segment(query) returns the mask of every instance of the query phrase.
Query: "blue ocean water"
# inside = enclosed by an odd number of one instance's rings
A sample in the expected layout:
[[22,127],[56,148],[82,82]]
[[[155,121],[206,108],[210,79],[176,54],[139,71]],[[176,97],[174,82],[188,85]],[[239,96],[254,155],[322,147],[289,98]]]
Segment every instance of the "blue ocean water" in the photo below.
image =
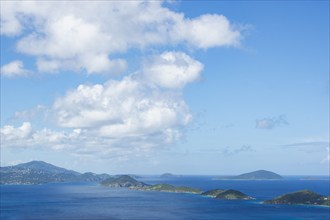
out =
[[244,181],[214,180],[208,176],[185,176],[183,177],[166,179],[153,177],[145,177],[138,180],[151,184],[160,183],[169,183],[175,185],[184,185],[207,190],[216,188],[225,189],[237,189],[257,199],[252,201],[226,201],[190,194],[185,194],[138,191],[126,189],[116,189],[103,187],[95,183],[58,183],[39,185],[1,185],[1,220],[10,219],[29,219],[33,220],[44,219],[107,219],[111,220],[124,219],[164,219],[168,220],[183,219],[191,220],[198,219],[206,220],[219,219],[275,219],[279,220],[290,219],[315,219],[326,220],[330,219],[330,207],[296,205],[269,205],[261,204],[261,201],[286,193],[305,189],[312,190],[324,195],[330,195],[329,179],[321,180],[299,180],[299,178],[289,178],[277,181]]

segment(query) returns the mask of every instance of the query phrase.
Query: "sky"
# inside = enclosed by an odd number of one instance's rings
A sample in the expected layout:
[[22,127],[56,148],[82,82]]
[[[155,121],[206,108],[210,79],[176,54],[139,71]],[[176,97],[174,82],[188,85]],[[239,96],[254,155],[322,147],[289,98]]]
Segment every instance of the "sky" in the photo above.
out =
[[122,2],[116,1],[1,1],[1,167],[36,160],[40,160],[81,172],[155,174],[167,172],[178,174],[215,175],[238,174],[261,169],[269,170],[284,175],[329,175],[330,154],[329,149],[329,1],[127,1]]

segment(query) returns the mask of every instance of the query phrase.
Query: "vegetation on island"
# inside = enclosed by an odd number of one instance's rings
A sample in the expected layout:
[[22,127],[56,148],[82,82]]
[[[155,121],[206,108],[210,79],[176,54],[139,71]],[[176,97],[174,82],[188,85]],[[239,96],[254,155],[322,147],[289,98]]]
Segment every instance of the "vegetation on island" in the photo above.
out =
[[323,196],[312,191],[306,190],[301,190],[303,191],[299,191],[291,193],[285,194],[270,200],[264,201],[264,204],[279,204],[296,205],[294,204],[301,205],[321,205],[330,206],[330,196]]
[[217,199],[234,200],[250,200],[255,199],[239,191],[231,189],[226,190],[220,189],[213,189],[215,190],[210,190],[202,193],[201,195],[206,196],[212,197]]
[[239,191],[231,189],[228,189],[218,194],[215,198],[218,199],[235,200],[250,200],[254,199],[254,198],[247,195]]
[[148,186],[148,185],[142,182],[136,180],[130,176],[128,175],[123,175],[116,178],[111,177],[102,181],[101,180],[101,185],[109,187],[118,188],[122,187],[127,188],[132,188],[143,187]]
[[61,168],[45,162],[41,161],[31,161],[31,162],[19,164],[14,166],[0,167],[0,184],[40,184],[54,182],[99,182],[105,179],[111,176],[107,174],[102,174],[86,173],[82,174],[78,172]]
[[215,190],[211,190],[203,192],[201,195],[205,196],[214,197],[218,196],[219,194],[225,191],[226,190],[220,189],[213,189]]
[[185,186],[175,186],[168,184],[155,184],[157,185],[148,186],[142,189],[145,190],[152,191],[169,192],[180,193],[184,193],[201,194],[202,192],[202,191],[198,189]]

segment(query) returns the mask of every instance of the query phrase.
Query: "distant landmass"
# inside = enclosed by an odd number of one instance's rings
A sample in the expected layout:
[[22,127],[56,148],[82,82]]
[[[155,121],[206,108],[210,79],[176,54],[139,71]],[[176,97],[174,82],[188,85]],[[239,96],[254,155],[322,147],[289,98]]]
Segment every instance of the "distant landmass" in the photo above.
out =
[[136,180],[130,176],[128,175],[123,175],[115,178],[111,177],[101,181],[101,185],[109,187],[118,188],[123,187],[128,188],[132,188],[143,187],[148,186],[148,185],[142,182]]
[[248,200],[255,199],[239,191],[231,189],[228,190],[226,190],[218,194],[215,198],[218,199],[235,200]]
[[165,178],[169,178],[180,177],[180,175],[176,175],[171,173],[165,173],[163,174],[159,177]]
[[206,196],[212,197],[217,199],[234,200],[250,200],[254,199],[254,198],[243,193],[239,191],[231,189],[226,190],[218,189],[213,189],[215,190],[210,190],[202,193],[201,195]]
[[255,171],[247,173],[242,174],[240,175],[234,176],[218,177],[214,179],[223,180],[278,180],[283,179],[283,177],[273,172],[264,170],[257,170],[259,171]]
[[282,195],[271,200],[268,200],[263,203],[266,204],[283,204],[292,205],[296,204],[311,205],[321,205],[330,206],[330,196],[323,196],[312,191],[307,190],[303,190],[301,191],[295,192]]
[[249,200],[253,198],[239,191],[230,189],[228,190],[221,190],[217,189],[204,192],[199,189],[186,186],[175,186],[168,184],[160,184],[150,185],[140,182],[136,180],[130,176],[126,175],[122,175],[122,176],[114,178],[112,177],[105,180],[101,182],[101,185],[109,187],[118,188],[128,188],[137,190],[148,191],[153,191],[173,193],[183,193],[198,194],[213,197],[217,199],[232,200]]
[[[73,170],[69,170],[41,161],[33,161],[21,164],[14,166],[0,167],[0,184],[37,184],[63,182],[97,182],[106,187],[121,188],[127,188],[136,190],[181,193],[199,194],[199,195],[212,197],[216,199],[233,200],[249,200],[254,198],[239,191],[232,189],[215,189],[203,192],[202,190],[186,186],[175,186],[163,183],[164,184],[149,185],[143,182],[137,180],[132,177],[134,175],[123,175],[111,176],[107,174],[97,174],[90,172],[84,173],[82,174]],[[321,205],[330,206],[330,196],[323,196],[311,191],[303,190],[297,192],[285,194],[270,200],[264,201],[264,204],[285,204],[292,205],[296,204],[313,205]],[[242,174],[237,176],[227,177],[225,179],[246,180],[255,180],[264,179],[269,180],[283,178],[279,175],[270,171],[260,170],[254,172]],[[176,176],[168,173],[161,176],[169,177]]]
[[143,190],[155,191],[166,192],[180,193],[184,193],[201,194],[202,192],[202,191],[198,189],[185,186],[175,186],[168,184],[155,184],[157,185],[148,186],[143,188]]
[[61,168],[45,162],[41,161],[31,161],[31,162],[19,164],[14,166],[0,167],[0,184],[38,184],[54,182],[99,182],[105,179],[111,176],[107,174],[95,174],[90,172],[82,174],[78,172]]
[[225,191],[226,190],[220,189],[213,189],[215,190],[211,190],[203,192],[201,195],[205,196],[214,197],[218,196],[219,194]]

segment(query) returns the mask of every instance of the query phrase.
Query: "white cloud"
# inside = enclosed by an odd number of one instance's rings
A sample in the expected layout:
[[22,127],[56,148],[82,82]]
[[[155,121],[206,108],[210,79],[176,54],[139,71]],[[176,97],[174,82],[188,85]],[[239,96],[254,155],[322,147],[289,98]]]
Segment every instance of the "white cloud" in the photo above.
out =
[[193,46],[199,48],[208,49],[206,48],[221,46],[237,46],[240,44],[241,36],[240,32],[233,27],[230,23],[227,18],[221,15],[213,14],[208,14],[192,19],[186,19],[181,21],[176,24],[176,27],[173,31],[173,38],[184,41]]
[[[34,148],[41,149],[62,150],[79,157],[89,157],[101,159],[114,159],[118,161],[126,160],[132,156],[141,157],[148,157],[151,151],[155,149],[158,149],[174,141],[173,135],[177,135],[174,131],[170,130],[165,131],[164,133],[141,137],[125,137],[124,139],[121,137],[116,138],[104,137],[99,136],[87,129],[73,129],[57,131],[45,128],[40,130],[32,130],[32,125],[28,122],[24,122],[21,127],[16,127],[9,125],[5,125],[1,130],[1,148]],[[170,135],[167,131],[171,131]]]
[[[43,147],[47,146],[53,149],[64,149],[79,155],[92,155],[100,157],[123,157],[128,154],[143,155],[151,151],[174,143],[182,137],[184,129],[192,119],[189,108],[182,97],[181,89],[187,84],[197,79],[200,73],[202,66],[199,62],[182,53],[172,52],[166,52],[151,60],[149,64],[144,67],[143,71],[127,76],[120,80],[110,80],[102,84],[79,85],[76,89],[69,91],[62,97],[58,97],[51,107],[40,106],[32,110],[15,113],[17,117],[29,119],[36,113],[43,111],[48,115],[52,114],[59,127],[59,131],[47,129],[32,131],[30,123],[24,123],[19,129],[7,124],[1,131],[2,143],[3,147],[34,147]],[[156,82],[153,74],[174,74],[179,80],[170,79],[164,82],[162,77]],[[172,70],[168,73],[164,71],[167,65]],[[153,68],[156,66],[162,66],[162,68]]]
[[270,118],[257,119],[256,122],[256,128],[259,129],[272,129],[276,127],[284,125],[288,125],[289,124],[287,120],[286,119],[285,115],[281,115],[279,116],[278,116]]
[[194,82],[198,79],[203,68],[203,64],[193,59],[185,53],[179,52],[164,52],[159,56],[155,56],[151,63],[147,64],[144,69],[144,73],[148,80],[162,87],[169,88],[182,88],[188,83]]
[[25,69],[24,66],[23,62],[19,60],[15,60],[1,67],[1,75],[8,77],[14,77],[25,76],[29,74],[30,72],[30,71]]
[[[241,38],[240,31],[236,28],[222,15],[204,15],[194,18],[188,18],[163,6],[161,1],[1,1],[1,34],[18,39],[16,46],[18,52],[32,56],[36,61],[38,72],[59,72],[67,70],[91,74],[98,73],[112,74],[122,72],[126,69],[127,65],[125,58],[130,49],[142,49],[163,46],[175,47],[187,46],[191,49],[204,49],[220,46],[238,46]],[[192,120],[192,115],[182,96],[182,88],[200,78],[203,64],[184,53],[169,51],[154,57],[145,64],[142,70],[118,80],[110,80],[102,84],[88,85],[81,85],[55,100],[51,107],[45,107],[44,113],[53,115],[58,125],[57,129],[32,130],[31,123],[29,133],[25,123],[20,127],[6,125],[1,129],[2,147],[48,146],[54,149],[67,149],[78,155],[118,156],[124,159],[129,153],[146,154],[150,150],[171,144],[180,139],[184,132],[183,128]],[[16,116],[28,119],[35,111],[23,111]],[[24,69],[23,64],[18,63],[18,69]]]
[[[50,108],[41,106],[30,111],[18,112],[15,116],[28,119],[36,113],[43,112],[52,114],[59,127],[59,131],[44,129],[31,132],[31,126],[28,135],[17,135],[19,130],[25,130],[27,122],[17,129],[7,125],[1,131],[3,146],[7,147],[28,146],[47,146],[53,149],[65,149],[79,155],[93,154],[98,156],[105,155],[109,156],[131,154],[145,154],[154,149],[158,149],[178,141],[182,136],[185,128],[192,119],[189,108],[183,99],[181,90],[184,85],[193,81],[199,77],[202,66],[199,62],[182,53],[172,52],[166,52],[149,63],[152,72],[145,66],[143,71],[127,76],[120,80],[110,80],[102,84],[79,85],[76,89],[69,91],[62,97],[58,97]],[[182,77],[181,81],[171,79],[164,84],[162,80],[150,83],[155,78],[152,74],[148,80],[149,73],[157,74],[157,71],[152,68],[158,65],[163,66],[158,70],[159,74],[173,74],[178,77]],[[160,65],[160,61],[166,63]],[[169,87],[164,90],[163,86]]]
[[4,142],[13,140],[22,139],[28,138],[31,133],[32,130],[31,125],[29,122],[25,122],[19,127],[15,128],[15,127],[10,125],[6,125],[0,130],[1,134],[1,140],[5,141]]
[[98,84],[94,85],[80,85],[74,90],[69,92],[63,97],[57,99],[54,104],[54,109],[58,124],[63,127],[76,128],[87,128],[101,136],[114,138],[123,137],[142,137],[159,133],[164,133],[168,129],[176,129],[181,126],[185,126],[191,119],[191,115],[187,106],[179,93],[161,91],[157,88],[152,88],[140,81],[135,80],[130,77],[125,77],[122,81],[111,80],[102,85]]
[[131,1],[127,2],[117,1],[86,1],[82,2],[68,1],[6,1],[1,3],[1,33],[8,36],[19,35],[17,46],[19,52],[36,57],[38,70],[42,72],[56,72],[62,70],[85,71],[89,73],[115,73],[126,70],[125,60],[112,58],[116,53],[116,57],[132,48],[144,48],[159,45],[167,45],[186,44],[194,48],[207,48],[221,46],[237,46],[241,38],[240,31],[236,28],[222,15],[212,14],[206,14],[196,18],[185,18],[183,14],[171,10],[163,6],[161,1]]

